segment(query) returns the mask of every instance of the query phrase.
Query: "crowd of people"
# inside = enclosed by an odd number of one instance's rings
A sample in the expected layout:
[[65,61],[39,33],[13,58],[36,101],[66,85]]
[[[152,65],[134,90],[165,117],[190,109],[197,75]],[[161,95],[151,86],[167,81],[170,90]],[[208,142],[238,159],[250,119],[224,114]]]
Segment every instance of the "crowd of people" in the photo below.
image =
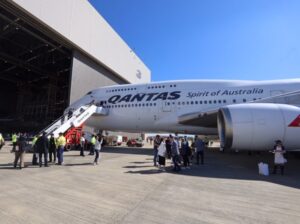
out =
[[204,153],[205,149],[208,145],[207,139],[202,139],[197,136],[190,142],[186,135],[181,139],[175,136],[171,135],[165,138],[161,137],[160,135],[156,135],[156,136],[153,140],[154,150],[153,155],[153,160],[154,166],[158,166],[160,170],[165,171],[166,158],[171,159],[173,166],[173,170],[177,172],[183,169],[190,169],[193,160],[196,159],[196,164],[204,164]]
[[[204,154],[205,150],[208,146],[208,138],[201,139],[199,136],[189,140],[186,135],[182,138],[171,135],[167,137],[161,137],[160,135],[156,135],[154,139],[150,138],[150,144],[153,144],[153,165],[159,168],[160,170],[165,171],[166,163],[166,159],[170,159],[173,166],[174,171],[178,172],[182,169],[190,169],[194,161],[197,165],[204,164]],[[48,137],[45,132],[39,136],[35,136],[32,141],[31,148],[33,151],[32,164],[42,166],[48,167],[50,162],[59,165],[64,165],[64,153],[66,145],[66,139],[62,133],[60,133],[58,138],[55,138],[53,134]],[[18,163],[21,170],[24,166],[24,154],[28,149],[30,147],[28,143],[28,136],[25,134],[14,134],[11,136],[12,144],[12,148],[11,152],[15,154],[13,165],[16,169]],[[273,174],[276,174],[278,167],[280,169],[282,176],[284,172],[284,166],[287,161],[284,156],[286,152],[281,140],[276,140],[273,150],[270,152],[274,153],[274,161]],[[103,137],[100,135],[93,135],[90,140],[89,155],[94,155],[93,165],[99,165],[100,153],[103,143]],[[80,139],[80,156],[85,156],[84,152],[87,148],[87,142],[83,133]],[[6,142],[0,132],[0,150]]]
[[[31,146],[30,146],[27,135],[21,133],[18,135],[14,133],[11,137],[12,143],[12,147],[11,152],[15,154],[15,158],[13,164],[14,168],[17,168],[18,165],[20,169],[24,168],[24,155],[26,151],[33,150],[32,165],[39,165],[41,168],[44,164],[45,167],[49,167],[49,163],[57,165],[64,165],[64,152],[66,148],[66,139],[63,134],[64,133],[59,133],[59,137],[56,139],[52,133],[49,137],[45,132],[38,136],[34,136]],[[94,165],[98,165],[100,157],[100,152],[102,145],[103,139],[101,135],[93,135],[90,141],[90,145],[89,150],[90,150],[89,155],[95,155],[93,162]],[[85,156],[84,152],[87,148],[87,142],[83,134],[80,139],[80,156]],[[4,139],[0,133],[0,145],[4,146],[5,142]]]

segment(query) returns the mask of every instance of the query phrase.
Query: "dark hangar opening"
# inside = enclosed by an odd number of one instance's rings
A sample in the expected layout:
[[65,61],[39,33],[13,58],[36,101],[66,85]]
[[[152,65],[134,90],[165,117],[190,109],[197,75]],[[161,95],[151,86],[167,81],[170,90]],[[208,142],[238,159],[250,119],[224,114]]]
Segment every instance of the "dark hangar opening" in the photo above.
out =
[[12,10],[10,10],[0,4],[0,100],[0,132],[24,131],[29,132],[40,130],[61,115],[69,103],[70,82],[71,74],[72,51],[56,41],[49,35],[32,25]]

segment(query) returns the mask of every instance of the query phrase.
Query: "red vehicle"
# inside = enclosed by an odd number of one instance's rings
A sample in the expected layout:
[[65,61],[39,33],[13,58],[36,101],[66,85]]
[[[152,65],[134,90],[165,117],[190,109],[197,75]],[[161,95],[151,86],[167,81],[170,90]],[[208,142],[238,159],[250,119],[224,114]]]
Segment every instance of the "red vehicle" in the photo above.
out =
[[130,147],[143,147],[143,145],[144,145],[142,140],[136,139],[131,139],[127,141],[127,146]]

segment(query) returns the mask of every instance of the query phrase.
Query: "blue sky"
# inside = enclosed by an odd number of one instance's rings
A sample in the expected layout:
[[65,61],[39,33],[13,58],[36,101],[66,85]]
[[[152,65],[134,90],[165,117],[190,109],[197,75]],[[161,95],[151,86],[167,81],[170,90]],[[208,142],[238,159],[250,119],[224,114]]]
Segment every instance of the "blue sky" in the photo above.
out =
[[249,79],[254,80],[293,78],[300,78],[300,1],[284,0],[187,0],[90,0],[90,2],[119,34],[152,71],[152,81],[187,79]]

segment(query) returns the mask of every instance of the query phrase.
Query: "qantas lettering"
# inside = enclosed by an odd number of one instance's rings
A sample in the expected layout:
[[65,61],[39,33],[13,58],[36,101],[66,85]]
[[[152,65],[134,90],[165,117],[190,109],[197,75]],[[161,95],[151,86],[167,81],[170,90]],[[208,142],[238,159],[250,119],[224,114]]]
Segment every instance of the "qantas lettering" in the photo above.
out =
[[110,103],[114,104],[124,102],[135,102],[133,101],[139,102],[143,101],[145,98],[145,101],[149,101],[154,100],[152,101],[163,100],[175,100],[180,98],[181,96],[181,91],[174,91],[174,92],[150,93],[140,93],[135,95],[129,94],[122,97],[121,95],[115,95],[109,98],[108,101]]

